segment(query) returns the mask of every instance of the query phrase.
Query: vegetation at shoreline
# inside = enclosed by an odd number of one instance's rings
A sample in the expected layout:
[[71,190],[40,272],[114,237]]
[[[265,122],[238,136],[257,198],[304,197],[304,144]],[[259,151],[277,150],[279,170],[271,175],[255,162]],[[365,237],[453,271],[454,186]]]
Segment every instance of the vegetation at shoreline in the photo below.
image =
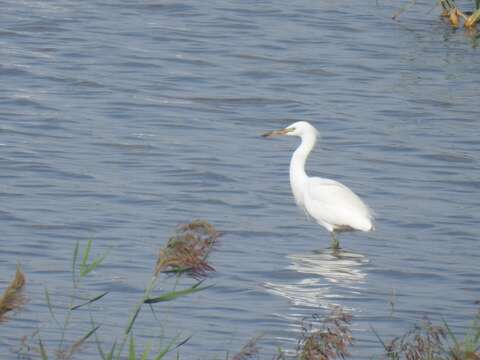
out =
[[[190,338],[181,338],[179,334],[166,342],[164,338],[159,338],[156,345],[151,341],[146,343],[143,349],[138,348],[138,340],[133,333],[139,315],[145,304],[151,307],[208,289],[211,285],[203,285],[209,273],[215,270],[207,259],[221,234],[212,225],[205,221],[197,220],[188,224],[180,225],[160,251],[152,272],[152,277],[138,302],[131,310],[121,338],[102,341],[100,337],[101,325],[96,323],[93,310],[91,306],[107,296],[108,292],[87,297],[80,296],[82,281],[102,264],[108,253],[92,257],[92,241],[88,241],[82,249],[78,243],[73,251],[72,268],[72,287],[69,297],[69,304],[62,318],[58,314],[58,308],[53,303],[49,292],[45,289],[45,297],[52,322],[57,326],[60,338],[56,346],[42,340],[42,329],[37,329],[29,336],[22,337],[16,356],[21,359],[64,360],[81,358],[80,351],[84,346],[96,346],[99,360],[118,360],[122,359],[135,360],[159,360],[175,351],[177,360],[181,358],[181,348]],[[480,310],[463,339],[457,338],[446,322],[436,326],[426,319],[401,336],[385,342],[376,331],[372,329],[384,350],[384,355],[372,357],[388,360],[480,360]],[[329,315],[323,316],[313,315],[309,321],[302,321],[302,330],[293,353],[279,349],[273,360],[325,360],[342,359],[355,356],[351,348],[354,343],[351,326],[353,316],[339,307],[333,307]],[[26,300],[22,292],[25,282],[25,276],[17,266],[15,277],[0,298],[0,326],[5,326],[5,312],[21,309]],[[68,340],[67,333],[75,326],[73,313],[80,308],[87,308],[90,315],[91,327],[84,335],[74,341]],[[246,343],[244,347],[232,356],[225,356],[231,360],[261,359],[261,336],[256,336]],[[157,284],[161,278],[163,282],[172,278],[174,282],[171,290],[156,295]],[[195,281],[193,285],[181,286],[181,279],[186,276]]]
[[6,314],[11,311],[19,310],[26,301],[22,291],[25,284],[26,280],[25,276],[21,270],[19,265],[17,265],[15,275],[11,282],[0,297],[0,323],[4,322],[8,320]]
[[475,318],[472,325],[463,340],[457,339],[446,322],[440,325],[434,325],[428,319],[424,319],[421,323],[416,325],[410,330],[400,337],[395,338],[388,343],[384,343],[377,334],[377,337],[384,347],[385,353],[385,359],[391,360],[480,360],[480,311]]
[[[472,30],[476,29],[476,26],[480,20],[480,0],[472,0],[473,4],[473,11],[467,10],[462,11],[456,4],[455,0],[436,0],[436,4],[437,2],[441,8],[441,16],[447,18],[453,28],[458,28],[463,20],[463,26],[468,29]],[[416,0],[412,0],[411,2],[406,5],[396,13],[392,17],[396,19],[405,11],[416,3]]]
[[[87,342],[95,344],[101,360],[114,360],[125,359],[132,360],[163,359],[166,355],[185,344],[190,338],[182,339],[177,335],[165,343],[165,338],[158,338],[157,346],[148,341],[143,350],[137,348],[138,340],[133,333],[138,317],[144,305],[150,306],[153,314],[153,306],[164,302],[171,301],[202,291],[213,285],[202,285],[208,273],[215,270],[208,262],[208,257],[220,235],[207,221],[196,220],[188,224],[180,225],[168,241],[166,246],[160,250],[150,281],[145,287],[142,296],[131,311],[120,339],[110,339],[103,342],[100,338],[100,325],[95,322],[92,305],[108,296],[108,292],[92,295],[86,298],[81,290],[82,281],[102,264],[108,253],[92,257],[93,242],[89,240],[83,249],[77,242],[72,259],[72,288],[69,294],[68,304],[62,317],[58,313],[58,307],[54,305],[49,291],[45,289],[45,297],[52,322],[57,326],[60,336],[57,346],[53,346],[43,341],[41,329],[35,330],[32,335],[23,337],[19,348],[16,352],[19,358],[26,359],[40,358],[44,360],[64,360],[76,358]],[[88,308],[92,327],[82,336],[74,341],[68,341],[67,333],[74,328],[73,313],[81,308]],[[6,290],[6,294],[14,294],[16,300],[5,301],[8,309],[18,308],[23,301],[17,294],[18,280]],[[172,290],[156,294],[157,286],[161,279],[163,286],[169,279],[173,281]],[[192,286],[182,286],[181,279],[186,276],[196,280]],[[23,287],[24,280],[19,287]]]

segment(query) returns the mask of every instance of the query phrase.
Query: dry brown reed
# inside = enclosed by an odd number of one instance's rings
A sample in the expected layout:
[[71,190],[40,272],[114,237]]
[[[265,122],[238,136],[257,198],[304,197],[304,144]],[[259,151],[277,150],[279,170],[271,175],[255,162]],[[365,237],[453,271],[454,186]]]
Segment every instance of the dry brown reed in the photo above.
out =
[[220,234],[212,225],[203,220],[196,220],[188,224],[180,225],[175,233],[168,241],[166,246],[160,251],[155,269],[155,276],[162,272],[169,272],[186,273],[196,278],[204,277],[209,272],[215,270],[207,261],[208,255]]
[[[463,20],[464,27],[471,30],[476,29],[476,26],[480,20],[480,10],[479,6],[480,2],[476,1],[476,6],[475,10],[471,12],[467,11],[461,11],[457,6],[455,0],[436,0],[440,5],[442,9],[441,16],[447,18],[453,28],[458,28]],[[412,0],[404,6],[391,17],[394,19],[398,19],[401,14],[416,3],[416,0]]]
[[62,348],[56,351],[55,354],[56,355],[55,359],[58,360],[69,360],[73,359],[75,355],[79,352],[86,341],[98,328],[98,326],[93,329],[86,335],[80,339],[74,342],[68,347]]
[[385,354],[384,359],[397,360],[480,360],[480,329],[478,314],[472,326],[472,327],[462,340],[457,339],[445,321],[443,325],[433,325],[428,319],[424,319],[420,324],[416,325],[410,330],[400,337],[395,338],[388,343],[381,342],[385,349]]
[[297,355],[300,360],[327,360],[339,358],[344,358],[349,355],[348,348],[353,342],[352,334],[350,327],[352,316],[340,307],[334,307],[329,316],[321,321],[321,328],[315,331],[312,325],[302,327],[302,336],[299,341],[297,347]]
[[260,340],[261,336],[257,336],[253,338],[246,344],[245,344],[239,352],[233,356],[231,360],[246,360],[254,358],[258,358],[258,356],[260,349],[258,346],[258,341]]
[[25,284],[26,280],[24,273],[20,270],[20,266],[17,265],[15,276],[0,298],[0,323],[1,323],[7,320],[6,313],[11,311],[20,309],[22,305],[26,302],[26,297],[22,294],[22,290]]
[[448,331],[444,326],[434,325],[428,320],[424,319],[420,325],[415,325],[413,329],[410,330],[400,337],[395,338],[385,345],[385,355],[387,359],[401,359],[414,360],[437,359],[442,359],[442,357],[446,352],[445,345],[448,335]]
[[441,16],[448,18],[452,27],[454,28],[458,28],[460,24],[460,20],[464,20],[464,27],[468,29],[475,29],[476,25],[480,19],[480,9],[477,8],[476,11],[470,12],[464,12],[459,9],[456,4],[455,0],[438,0],[442,8]]

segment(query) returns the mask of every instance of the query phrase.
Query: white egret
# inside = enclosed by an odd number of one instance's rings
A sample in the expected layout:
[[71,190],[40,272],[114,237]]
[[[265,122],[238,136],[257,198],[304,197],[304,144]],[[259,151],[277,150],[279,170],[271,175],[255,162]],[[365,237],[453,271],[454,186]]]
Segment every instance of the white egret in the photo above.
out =
[[368,207],[355,193],[346,186],[334,180],[317,177],[309,177],[305,171],[305,163],[316,142],[317,131],[309,122],[299,121],[283,129],[269,132],[262,135],[264,137],[283,136],[299,136],[302,144],[294,151],[290,164],[290,184],[296,203],[320,225],[327,229],[332,235],[332,249],[339,249],[339,242],[336,237],[336,233],[356,230],[365,231],[374,231],[373,216],[372,212]]

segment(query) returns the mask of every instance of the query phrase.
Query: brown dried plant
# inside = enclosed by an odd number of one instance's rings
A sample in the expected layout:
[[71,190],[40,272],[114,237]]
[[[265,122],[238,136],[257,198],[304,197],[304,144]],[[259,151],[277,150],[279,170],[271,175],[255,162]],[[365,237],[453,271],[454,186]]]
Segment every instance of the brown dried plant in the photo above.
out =
[[[480,2],[477,0],[475,0],[475,11],[461,11],[457,6],[455,0],[435,0],[441,7],[441,16],[447,18],[453,28],[458,28],[460,25],[462,19],[464,23],[464,27],[470,30],[475,34],[476,26],[480,21]],[[411,0],[408,2],[398,11],[391,17],[396,20],[397,20],[401,14],[411,7],[416,4],[416,0]]]
[[208,254],[218,238],[220,234],[212,225],[205,221],[201,220],[196,220],[188,224],[180,225],[175,233],[168,241],[166,246],[160,251],[155,269],[156,276],[161,272],[184,272],[196,278],[204,277],[210,271],[214,271],[214,269],[207,261]]
[[334,307],[329,316],[321,321],[322,325],[320,329],[314,330],[312,325],[302,327],[302,336],[297,345],[297,352],[299,360],[327,360],[339,358],[343,359],[349,355],[348,350],[348,346],[352,344],[353,340],[350,327],[352,316],[340,307]]
[[463,341],[457,339],[450,329],[447,323],[443,325],[433,325],[428,319],[424,319],[421,324],[417,325],[402,336],[394,339],[386,344],[382,342],[385,349],[385,359],[398,360],[402,359],[409,360],[480,360],[480,329],[477,316],[469,334],[465,335]]
[[259,351],[258,342],[261,338],[262,337],[261,335],[253,338],[246,344],[244,345],[240,351],[232,357],[232,360],[246,360],[256,358],[258,358]]
[[388,344],[384,344],[387,359],[401,359],[412,360],[443,359],[442,355],[446,353],[445,344],[448,334],[447,330],[444,326],[434,325],[427,319],[424,319],[420,325],[415,325],[414,328],[409,331],[402,336],[391,340]]
[[77,354],[90,336],[92,335],[98,330],[99,326],[96,326],[96,327],[89,331],[86,335],[72,343],[70,346],[58,349],[55,353],[56,357],[56,360],[70,360],[74,358],[75,354]]
[[0,323],[1,323],[7,320],[6,313],[14,310],[18,310],[26,301],[26,299],[22,293],[22,289],[25,284],[26,280],[24,273],[20,270],[20,266],[17,265],[16,273],[13,279],[0,298]]

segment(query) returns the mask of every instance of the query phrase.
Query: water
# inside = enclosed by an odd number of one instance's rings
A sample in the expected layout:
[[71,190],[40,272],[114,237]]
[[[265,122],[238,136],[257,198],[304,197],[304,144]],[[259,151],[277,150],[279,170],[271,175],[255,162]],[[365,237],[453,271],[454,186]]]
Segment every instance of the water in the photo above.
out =
[[[269,359],[278,346],[294,350],[302,318],[326,314],[333,305],[341,305],[354,314],[355,359],[382,353],[371,326],[386,338],[401,334],[426,314],[435,321],[445,318],[460,334],[468,325],[480,296],[479,266],[480,180],[478,40],[441,22],[426,0],[395,22],[389,18],[400,7],[400,2],[373,2],[367,8],[363,2],[173,1],[78,2],[58,1],[3,1],[0,19],[0,171],[1,227],[0,287],[4,289],[19,261],[28,277],[28,305],[0,328],[0,354],[10,359],[21,338],[39,328],[49,350],[57,345],[60,334],[45,305],[44,288],[48,288],[59,316],[63,311],[71,284],[70,265],[75,243],[93,239],[95,255],[110,249],[105,264],[83,284],[84,295],[111,291],[92,311],[100,324],[99,336],[107,343],[120,334],[130,309],[134,306],[151,274],[157,252],[178,224],[197,218],[207,219],[225,233],[211,260],[217,271],[208,282],[216,286],[194,296],[157,307],[158,322],[147,309],[140,315],[135,333],[141,341],[156,335],[194,337],[180,350],[184,358],[223,358],[227,351],[234,352],[253,336],[263,333],[262,352]],[[294,139],[265,140],[259,137],[262,132],[283,127],[297,120],[311,120],[323,137],[308,162],[308,172],[342,181],[359,193],[378,214],[377,231],[371,234],[345,234],[340,237],[346,252],[338,258],[322,251],[330,241],[327,232],[307,220],[294,205],[288,182],[288,161],[297,143]],[[78,339],[91,327],[86,309],[76,315],[67,339]],[[82,359],[98,359],[94,344],[83,348]]]

